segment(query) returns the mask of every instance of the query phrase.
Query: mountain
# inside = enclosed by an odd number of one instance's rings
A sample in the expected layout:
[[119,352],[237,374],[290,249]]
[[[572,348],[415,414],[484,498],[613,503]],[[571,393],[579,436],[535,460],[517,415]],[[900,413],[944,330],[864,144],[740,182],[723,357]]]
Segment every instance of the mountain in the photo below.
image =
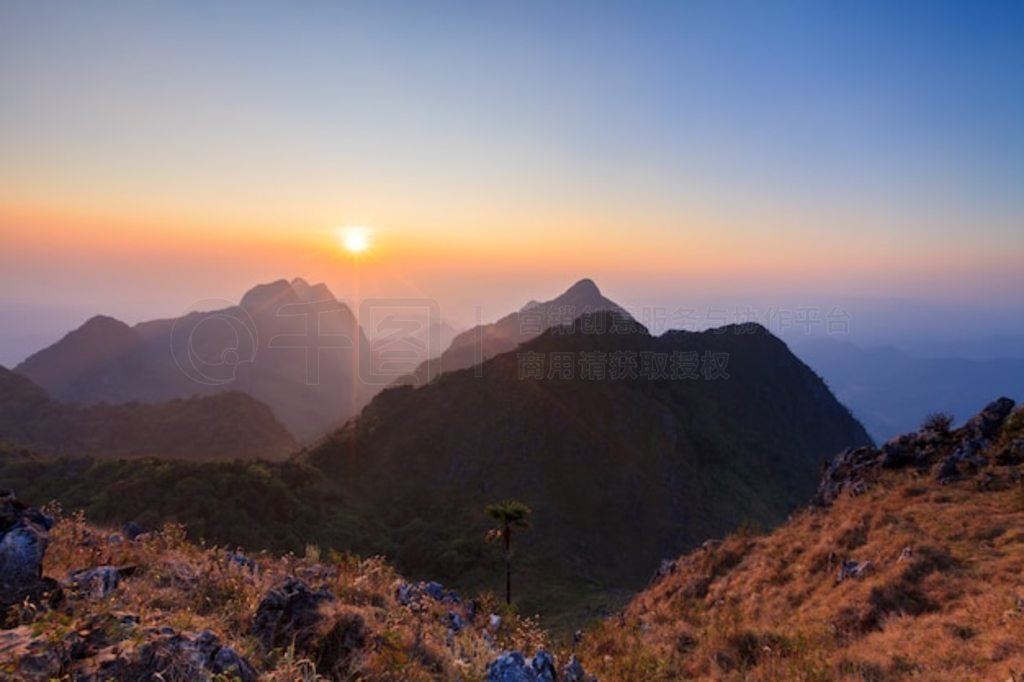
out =
[[624,316],[629,316],[619,305],[603,296],[595,283],[589,279],[582,279],[556,298],[546,302],[530,301],[520,310],[507,315],[496,322],[475,327],[455,336],[440,358],[431,358],[421,363],[412,374],[400,378],[395,384],[402,385],[422,385],[433,380],[441,373],[472,367],[498,354],[512,350],[521,344],[538,336],[549,328],[571,324],[575,319],[587,313],[614,312]]
[[858,448],[839,453],[824,474],[814,507],[803,509],[769,535],[738,533],[663,565],[651,583],[622,613],[589,631],[579,652],[601,680],[729,680],[1017,680],[1024,667],[1024,596],[1021,591],[1021,568],[1024,564],[1024,507],[1022,503],[1020,466],[1024,461],[1024,409],[1007,416],[1014,402],[1003,399],[993,402],[963,427],[952,432],[939,422],[876,448]]
[[[359,417],[299,456],[346,486],[353,510],[384,523],[394,543],[386,552],[407,572],[475,585],[494,582],[493,570],[484,566],[485,505],[507,498],[521,499],[534,510],[534,528],[522,534],[517,558],[526,604],[563,602],[591,589],[594,594],[640,586],[660,559],[744,524],[775,525],[813,492],[822,460],[837,449],[871,440],[819,378],[760,325],[730,326],[702,333],[672,332],[654,338],[643,327],[613,312],[578,317],[571,327],[555,327],[511,352],[498,355],[475,368],[445,373],[427,386],[389,388],[372,400]],[[604,359],[607,375],[580,375],[582,361],[593,371]],[[531,371],[539,360],[548,363],[539,378]],[[634,361],[633,377],[615,375]],[[571,379],[558,374],[567,367],[575,372]]]
[[161,403],[100,404],[85,406],[51,400],[45,391],[25,377],[0,367],[0,440],[19,447],[75,456],[128,457],[159,455],[169,458],[198,460],[229,459],[282,458],[297,448],[296,442],[265,405],[245,394],[234,391]]
[[883,441],[896,435],[916,429],[928,414],[947,411],[960,420],[978,411],[992,395],[1005,395],[1024,400],[1024,359],[1014,358],[975,360],[964,358],[922,358],[892,347],[863,348],[839,339],[804,339],[790,343],[794,352],[824,378],[837,397],[853,411],[876,440]]
[[300,441],[309,441],[339,425],[358,410],[376,389],[360,379],[360,368],[368,366],[368,344],[350,309],[336,300],[326,286],[296,279],[260,285],[247,292],[237,306],[187,314],[179,318],[149,321],[130,326],[107,316],[95,316],[54,344],[28,358],[14,369],[38,384],[57,399],[90,404],[101,402],[160,401],[214,393],[230,389],[244,392],[270,406],[276,416]]

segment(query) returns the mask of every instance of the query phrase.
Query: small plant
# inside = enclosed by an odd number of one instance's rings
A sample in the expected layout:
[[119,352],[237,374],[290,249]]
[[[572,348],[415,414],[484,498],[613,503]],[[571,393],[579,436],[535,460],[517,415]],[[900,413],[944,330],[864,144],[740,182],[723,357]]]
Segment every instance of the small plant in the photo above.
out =
[[945,435],[950,432],[954,419],[952,414],[945,412],[937,412],[928,415],[922,423],[921,430]]

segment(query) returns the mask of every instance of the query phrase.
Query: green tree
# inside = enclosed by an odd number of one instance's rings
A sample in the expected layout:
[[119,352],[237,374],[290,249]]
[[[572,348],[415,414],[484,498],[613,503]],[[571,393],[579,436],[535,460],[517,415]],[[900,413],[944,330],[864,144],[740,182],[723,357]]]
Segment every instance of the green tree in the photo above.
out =
[[529,518],[532,512],[528,506],[518,500],[506,500],[500,503],[488,506],[485,511],[501,525],[488,535],[492,538],[500,537],[503,541],[505,553],[506,581],[506,603],[511,605],[511,570],[512,548],[512,527],[529,528]]

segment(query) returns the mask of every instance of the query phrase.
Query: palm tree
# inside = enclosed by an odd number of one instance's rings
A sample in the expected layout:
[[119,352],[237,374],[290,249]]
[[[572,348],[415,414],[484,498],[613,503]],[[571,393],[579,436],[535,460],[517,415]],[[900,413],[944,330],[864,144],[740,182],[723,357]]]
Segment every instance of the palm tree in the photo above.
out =
[[511,532],[513,527],[529,528],[529,518],[532,512],[528,506],[518,500],[506,500],[500,503],[488,506],[485,511],[500,524],[500,528],[494,529],[488,536],[493,537],[501,537],[504,542],[506,571],[506,603],[511,605]]

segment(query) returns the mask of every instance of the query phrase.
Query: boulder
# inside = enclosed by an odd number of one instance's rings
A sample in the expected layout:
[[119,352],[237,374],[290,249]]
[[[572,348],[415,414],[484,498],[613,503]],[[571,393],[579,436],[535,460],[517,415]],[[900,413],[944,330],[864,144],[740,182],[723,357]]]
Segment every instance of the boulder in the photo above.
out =
[[556,682],[557,676],[554,660],[550,653],[540,649],[535,655],[531,661],[531,666],[535,673],[535,679],[539,682]]
[[123,525],[121,533],[127,540],[132,541],[136,540],[142,535],[146,533],[146,529],[131,520]]
[[117,588],[122,576],[130,573],[132,569],[119,569],[112,566],[100,566],[98,567],[74,571],[69,574],[68,585],[79,592],[88,592],[93,598],[102,599]]
[[113,651],[115,657],[103,656],[104,651],[98,653],[96,662],[99,666],[97,679],[114,678],[118,679],[147,680],[168,679],[168,671],[174,671],[170,679],[197,680],[230,679],[242,682],[255,682],[257,675],[253,667],[231,647],[222,646],[217,636],[207,630],[194,636],[165,627],[147,631],[141,644],[132,651],[125,649],[119,656]]
[[555,682],[559,680],[567,680],[571,682],[591,682],[595,679],[587,676],[577,658],[573,654],[559,677],[556,671],[555,660],[551,654],[539,649],[532,659],[527,659],[520,651],[507,651],[500,654],[488,667],[486,681],[491,682]]
[[423,586],[423,592],[428,596],[435,600],[440,601],[445,598],[445,592],[443,586],[436,582],[430,581]]
[[869,561],[860,562],[853,560],[846,560],[840,566],[837,578],[837,582],[842,582],[848,579],[857,579],[869,573],[873,568],[873,564]]
[[396,598],[402,605],[409,606],[417,605],[424,598],[429,598],[441,602],[454,605],[461,604],[461,596],[454,590],[446,589],[439,583],[431,581],[416,583],[400,582],[396,588]]
[[139,632],[137,616],[121,613],[105,613],[94,616],[74,629],[61,640],[54,641],[51,636],[33,634],[32,627],[24,626],[0,633],[0,660],[10,661],[13,668],[5,669],[14,675],[11,679],[42,682],[57,678],[82,681],[116,680],[234,680],[242,682],[255,682],[257,675],[250,663],[231,647],[223,646],[217,636],[208,630],[195,635],[179,631],[171,627],[150,628]]
[[880,465],[884,468],[895,469],[904,467],[914,463],[917,453],[916,442],[917,438],[916,434],[904,434],[888,440],[880,449],[881,453],[881,460]]
[[588,676],[578,658],[573,654],[562,670],[561,677],[559,678],[560,682],[596,682],[596,678],[592,676]]
[[42,564],[48,543],[48,533],[53,524],[52,519],[16,499],[12,491],[0,491],[0,609],[5,610],[9,607],[27,600],[38,605],[55,605],[62,597],[61,589],[54,579],[42,577]]
[[237,567],[254,575],[258,573],[258,566],[256,562],[238,550],[226,553],[225,560],[229,567]]
[[464,620],[460,614],[455,611],[449,611],[447,615],[449,629],[456,633],[460,632],[465,626]]
[[516,651],[501,653],[488,667],[486,681],[491,682],[536,682],[536,674],[532,666],[528,665],[523,653]]
[[863,446],[844,450],[834,457],[823,473],[818,489],[812,501],[812,506],[825,507],[829,506],[844,492],[858,494],[866,489],[865,476],[870,475],[871,470],[880,467],[884,457],[883,452],[871,446]]
[[253,623],[251,633],[268,649],[276,647],[285,648],[294,643],[297,650],[304,651],[313,648],[316,627],[322,620],[321,608],[325,605],[334,602],[335,598],[328,589],[313,590],[300,580],[288,577],[283,584],[268,591],[258,606]]
[[1002,397],[985,406],[978,414],[973,417],[964,425],[963,430],[973,438],[988,441],[997,436],[1004,422],[1013,410],[1015,404],[1013,399]]

